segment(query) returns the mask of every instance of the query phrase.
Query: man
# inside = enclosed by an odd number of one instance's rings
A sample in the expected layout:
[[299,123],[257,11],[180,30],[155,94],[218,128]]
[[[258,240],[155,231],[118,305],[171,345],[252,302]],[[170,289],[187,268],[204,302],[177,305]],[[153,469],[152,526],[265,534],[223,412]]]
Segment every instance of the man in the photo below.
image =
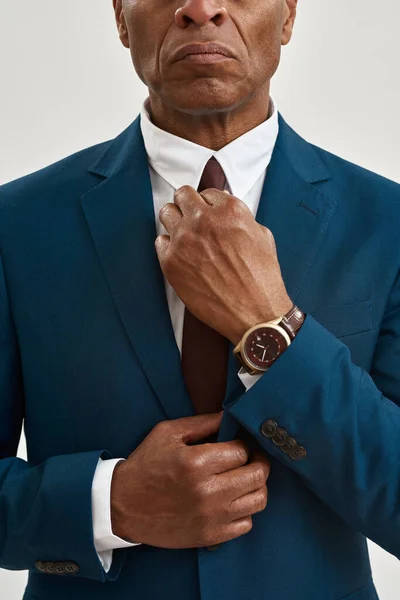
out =
[[[149,93],[139,116],[113,140],[89,148],[0,188],[0,377],[0,567],[30,570],[25,600],[164,598],[170,599],[375,600],[366,536],[400,559],[400,306],[399,185],[306,142],[284,121],[270,95],[270,81],[278,66],[281,46],[290,42],[296,11],[296,0],[188,0],[174,3],[155,0],[113,0],[119,35]],[[23,419],[29,460],[15,458]]]

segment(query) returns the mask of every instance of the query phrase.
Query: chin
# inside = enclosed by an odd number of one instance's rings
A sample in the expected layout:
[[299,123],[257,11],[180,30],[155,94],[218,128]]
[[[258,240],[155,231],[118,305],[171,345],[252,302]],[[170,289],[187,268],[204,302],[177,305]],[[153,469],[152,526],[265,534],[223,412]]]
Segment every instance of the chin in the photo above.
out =
[[187,84],[183,87],[175,87],[173,95],[170,98],[169,104],[178,110],[190,114],[209,114],[223,112],[234,108],[242,103],[243,99],[238,97],[237,89],[232,89],[231,86],[217,85],[210,80],[197,80],[193,85]]

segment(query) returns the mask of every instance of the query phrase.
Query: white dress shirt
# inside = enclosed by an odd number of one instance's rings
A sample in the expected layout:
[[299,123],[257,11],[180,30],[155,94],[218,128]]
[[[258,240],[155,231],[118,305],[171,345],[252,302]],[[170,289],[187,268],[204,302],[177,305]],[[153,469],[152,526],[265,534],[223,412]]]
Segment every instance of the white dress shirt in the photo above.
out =
[[[278,114],[275,101],[270,96],[270,108],[268,118],[256,127],[248,131],[219,150],[215,151],[174,135],[159,128],[151,122],[149,100],[148,96],[142,105],[140,113],[140,125],[148,158],[156,222],[157,235],[168,234],[158,217],[160,209],[167,203],[174,201],[174,192],[184,185],[189,185],[197,190],[205,165],[213,155],[217,159],[224,171],[227,181],[225,189],[246,203],[254,217],[257,211],[265,177],[278,134]],[[111,483],[114,467],[122,458],[103,460],[99,458],[92,485],[92,509],[94,544],[103,568],[108,572],[112,564],[112,549],[139,545],[139,543],[130,543],[113,534],[110,515],[110,495]],[[185,306],[164,276],[167,299],[174,333],[177,345],[181,354],[184,313]],[[241,367],[238,374],[246,389],[250,388],[262,375],[250,375]]]

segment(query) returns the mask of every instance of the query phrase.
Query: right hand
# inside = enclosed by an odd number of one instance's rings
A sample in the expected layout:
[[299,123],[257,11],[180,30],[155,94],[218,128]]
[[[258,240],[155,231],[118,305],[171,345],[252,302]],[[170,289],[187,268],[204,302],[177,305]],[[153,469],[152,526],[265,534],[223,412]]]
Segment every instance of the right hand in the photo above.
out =
[[207,413],[193,416],[159,422],[127,459],[117,464],[114,470],[111,487],[111,517],[113,534],[129,541],[138,542],[164,548],[183,548],[200,547],[222,543],[247,533],[252,527],[252,514],[263,510],[267,503],[267,490],[266,483],[270,470],[270,462],[263,452],[255,451],[249,464],[249,449],[243,440],[189,445],[218,431],[223,413]]

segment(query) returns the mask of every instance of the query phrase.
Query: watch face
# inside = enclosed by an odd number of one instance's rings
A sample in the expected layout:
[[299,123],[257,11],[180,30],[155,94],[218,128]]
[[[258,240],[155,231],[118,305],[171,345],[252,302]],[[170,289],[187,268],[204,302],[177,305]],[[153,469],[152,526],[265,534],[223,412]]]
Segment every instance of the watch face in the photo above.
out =
[[256,368],[266,370],[283,351],[287,348],[288,344],[284,336],[280,331],[272,327],[267,326],[261,327],[249,334],[244,345],[244,350],[246,357]]

